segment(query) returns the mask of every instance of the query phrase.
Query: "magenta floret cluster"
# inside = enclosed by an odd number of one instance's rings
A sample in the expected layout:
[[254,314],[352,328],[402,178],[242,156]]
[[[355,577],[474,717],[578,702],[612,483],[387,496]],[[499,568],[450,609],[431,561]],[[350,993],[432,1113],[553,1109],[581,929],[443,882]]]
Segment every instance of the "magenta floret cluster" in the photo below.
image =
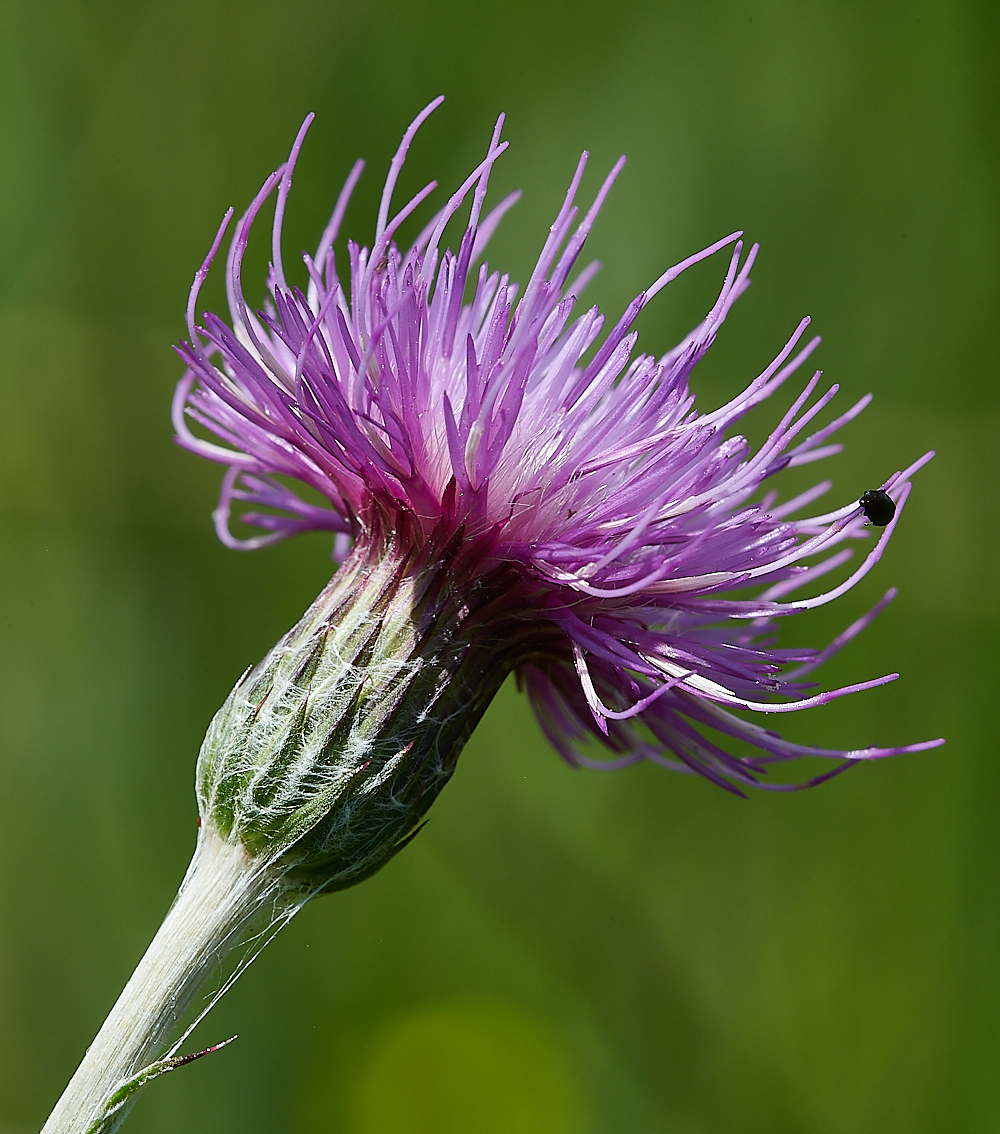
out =
[[[433,101],[410,126],[390,166],[370,249],[347,242],[347,273],[339,274],[333,247],[362,163],[353,168],[314,256],[305,255],[306,290],[288,284],[280,255],[282,219],[308,118],[285,164],[270,176],[236,227],[225,267],[231,322],[209,314],[196,326],[197,296],[232,216],[228,214],[194,283],[188,309],[189,340],[178,348],[188,367],[175,396],[174,418],[179,444],[227,467],[215,520],[219,536],[229,547],[257,548],[303,530],[330,530],[338,559],[369,533],[372,513],[404,513],[418,540],[463,537],[488,541],[491,559],[514,564],[533,581],[537,619],[563,633],[563,644],[517,669],[547,736],[568,762],[611,769],[646,760],[700,774],[733,791],[749,785],[784,791],[821,781],[859,760],[934,747],[942,741],[844,751],[791,745],[751,717],[794,711],[891,681],[895,674],[816,694],[804,678],[867,625],[892,597],[894,590],[824,650],[777,648],[773,643],[777,619],[833,601],[876,564],[904,508],[912,475],[933,453],[883,482],[897,510],[859,566],[836,586],[802,599],[788,597],[844,564],[853,552],[847,543],[874,534],[856,500],[821,515],[798,516],[831,487],[826,481],[784,502],[763,486],[775,473],[840,451],[830,437],[867,406],[869,395],[827,425],[807,431],[838,391],[835,385],[815,397],[821,374],[813,373],[757,452],[730,428],[795,375],[819,342],[804,339],[805,318],[771,364],[728,404],[703,415],[696,410],[688,379],[748,281],[755,254],[734,233],[670,269],[635,298],[608,334],[597,307],[573,314],[596,263],[574,274],[585,240],[625,159],[618,161],[580,222],[574,202],[588,155],[583,154],[524,292],[480,259],[516,192],[483,214],[491,168],[506,147],[498,120],[485,159],[403,253],[395,233],[436,187],[433,182],[392,215],[393,190],[416,130],[441,100]],[[688,267],[730,245],[733,249],[719,298],[702,323],[662,358],[637,354],[633,322],[647,302]],[[241,270],[251,225],[276,189],[272,261],[264,310],[252,312],[244,299]],[[801,756],[837,758],[833,769],[796,785],[770,782],[769,766]],[[457,254],[440,248],[446,226],[471,194],[471,211]],[[263,534],[240,540],[229,531],[234,501],[247,509],[239,518]],[[314,489],[329,505],[305,502],[279,476]],[[222,444],[194,435],[187,416],[215,435]],[[594,740],[611,752],[603,759],[594,756]]]

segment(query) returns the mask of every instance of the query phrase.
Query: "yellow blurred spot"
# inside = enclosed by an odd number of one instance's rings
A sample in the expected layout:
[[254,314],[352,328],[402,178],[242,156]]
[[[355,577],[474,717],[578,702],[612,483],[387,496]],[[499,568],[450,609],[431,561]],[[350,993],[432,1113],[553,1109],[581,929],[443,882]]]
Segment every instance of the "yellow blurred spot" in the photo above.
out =
[[503,1004],[477,1002],[427,1008],[393,1021],[379,1036],[348,1086],[346,1134],[537,1134],[578,1134],[583,1130],[585,1109],[579,1085],[567,1054],[547,1029],[521,1011]]

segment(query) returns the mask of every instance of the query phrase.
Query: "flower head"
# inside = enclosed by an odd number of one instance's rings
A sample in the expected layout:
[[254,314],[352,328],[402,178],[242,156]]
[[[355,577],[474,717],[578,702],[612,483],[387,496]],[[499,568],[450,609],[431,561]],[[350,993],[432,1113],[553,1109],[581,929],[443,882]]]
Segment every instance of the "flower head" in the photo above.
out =
[[[771,783],[768,766],[804,755],[838,758],[822,780],[859,760],[932,747],[942,741],[841,751],[792,745],[752,719],[795,711],[891,681],[895,674],[816,694],[803,679],[869,623],[894,595],[892,591],[825,649],[775,647],[774,628],[789,614],[827,604],[857,583],[876,564],[904,509],[912,474],[932,457],[929,453],[882,483],[897,509],[861,562],[838,586],[790,599],[848,561],[851,542],[874,535],[858,500],[805,519],[799,515],[832,486],[825,481],[785,502],[764,486],[776,473],[840,451],[830,438],[867,406],[869,395],[828,424],[808,429],[838,391],[835,385],[816,395],[821,374],[811,375],[757,452],[730,429],[750,410],[782,389],[814,351],[819,339],[802,340],[810,320],[804,318],[772,363],[727,405],[699,413],[688,381],[742,291],[757,253],[734,233],[671,268],[635,298],[609,332],[598,309],[575,310],[596,263],[573,274],[589,232],[625,159],[616,163],[581,221],[574,202],[587,157],[584,153],[524,291],[480,260],[514,193],[483,214],[491,168],[506,147],[498,120],[485,158],[404,252],[394,241],[398,230],[436,186],[433,182],[393,215],[393,190],[414,134],[441,99],[432,102],[409,127],[389,168],[370,249],[349,241],[347,272],[339,272],[333,246],[362,165],[353,168],[314,256],[305,255],[306,290],[287,282],[281,252],[282,218],[308,118],[285,164],[269,177],[236,228],[225,267],[231,323],[209,314],[195,326],[197,296],[231,217],[229,213],[192,288],[174,419],[180,445],[227,466],[215,519],[220,537],[230,547],[255,548],[307,529],[330,530],[342,571],[367,580],[388,555],[394,580],[410,579],[410,610],[422,609],[430,564],[438,571],[429,625],[465,658],[475,653],[476,711],[459,731],[459,747],[507,672],[516,671],[551,742],[570,764],[614,769],[646,759],[699,774],[731,790],[804,786]],[[687,267],[727,247],[733,248],[719,298],[700,325],[660,358],[635,353],[638,311]],[[272,261],[264,310],[250,311],[240,274],[249,231],[265,201],[276,190]],[[446,225],[471,196],[471,212],[457,252],[440,249]],[[236,500],[250,506],[240,519],[263,533],[242,541],[229,532],[231,507]],[[428,686],[411,730],[435,715],[438,695]],[[321,494],[326,506],[303,501],[280,477],[295,479]],[[184,414],[217,436],[221,444],[192,434]],[[328,627],[345,615],[335,602],[319,619]],[[309,650],[293,666],[300,686]],[[604,760],[593,756],[594,740],[609,750]],[[364,649],[352,661],[363,674]]]

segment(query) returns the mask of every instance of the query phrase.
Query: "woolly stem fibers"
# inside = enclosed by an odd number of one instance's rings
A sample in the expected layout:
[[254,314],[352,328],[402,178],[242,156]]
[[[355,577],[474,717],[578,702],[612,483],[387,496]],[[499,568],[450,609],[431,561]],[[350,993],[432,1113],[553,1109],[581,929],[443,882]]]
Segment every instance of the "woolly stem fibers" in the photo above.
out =
[[[194,857],[168,914],[45,1125],[41,1134],[110,1134],[119,1127],[136,1099],[139,1088],[158,1074],[177,1066],[161,1056],[172,1056],[190,1032],[194,1024],[167,1050],[171,1037],[192,1000],[228,953],[245,938],[245,931],[269,902],[274,906],[269,929],[280,927],[302,906],[303,895],[287,895],[273,873],[261,869],[240,845],[226,843],[208,826],[202,827]],[[237,975],[271,935],[266,929],[238,970]],[[236,975],[208,1002],[207,1011]]]

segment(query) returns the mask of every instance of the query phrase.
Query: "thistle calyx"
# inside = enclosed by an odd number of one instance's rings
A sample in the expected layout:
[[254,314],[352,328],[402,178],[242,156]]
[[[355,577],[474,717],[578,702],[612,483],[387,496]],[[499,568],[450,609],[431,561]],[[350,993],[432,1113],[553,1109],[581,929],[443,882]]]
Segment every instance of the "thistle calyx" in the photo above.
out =
[[509,566],[488,563],[487,544],[465,547],[460,529],[446,542],[415,546],[406,518],[396,515],[380,537],[362,540],[300,621],[257,666],[242,676],[210,725],[199,756],[197,786],[202,821],[229,842],[239,842],[260,865],[280,875],[282,887],[309,895],[345,888],[373,874],[417,832],[427,810],[453,772],[462,747],[505,677],[530,649],[538,627],[526,619],[517,593],[524,589]]

